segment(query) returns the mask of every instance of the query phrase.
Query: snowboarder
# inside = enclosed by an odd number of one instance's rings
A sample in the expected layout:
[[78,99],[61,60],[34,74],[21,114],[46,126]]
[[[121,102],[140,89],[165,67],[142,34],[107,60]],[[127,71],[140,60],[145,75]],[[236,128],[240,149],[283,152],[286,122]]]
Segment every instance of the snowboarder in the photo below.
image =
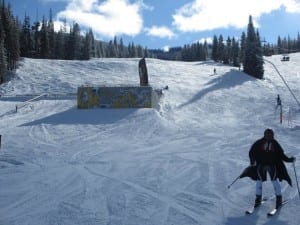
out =
[[282,205],[282,198],[281,187],[279,181],[286,180],[291,186],[292,184],[291,179],[283,162],[293,162],[297,159],[294,157],[287,157],[284,152],[280,145],[274,137],[274,133],[272,129],[266,129],[264,132],[264,137],[256,141],[251,147],[249,151],[250,164],[252,165],[255,170],[255,175],[251,177],[256,179],[256,190],[255,207],[260,205],[262,200],[262,183],[267,180],[267,173],[268,173],[272,182],[276,196],[276,209]]

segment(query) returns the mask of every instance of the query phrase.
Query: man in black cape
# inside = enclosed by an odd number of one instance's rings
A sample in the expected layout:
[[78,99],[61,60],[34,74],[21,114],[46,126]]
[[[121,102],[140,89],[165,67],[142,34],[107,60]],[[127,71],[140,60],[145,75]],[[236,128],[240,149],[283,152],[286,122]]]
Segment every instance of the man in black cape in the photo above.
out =
[[267,173],[268,173],[272,182],[276,196],[276,208],[280,207],[282,203],[282,198],[281,187],[279,181],[285,180],[292,186],[291,178],[290,177],[285,166],[284,162],[294,162],[296,157],[287,157],[279,143],[274,139],[274,132],[270,129],[266,129],[264,132],[264,137],[256,141],[251,147],[249,153],[249,157],[251,166],[247,167],[243,172],[240,177],[249,177],[254,180],[256,180],[256,192],[255,207],[260,205],[262,200],[262,183],[267,180]]

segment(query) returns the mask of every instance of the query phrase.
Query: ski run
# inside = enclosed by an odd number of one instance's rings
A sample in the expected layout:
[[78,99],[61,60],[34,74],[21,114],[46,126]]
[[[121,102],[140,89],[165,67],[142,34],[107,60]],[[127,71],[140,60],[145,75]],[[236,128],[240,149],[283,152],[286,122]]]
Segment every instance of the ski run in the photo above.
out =
[[[0,131],[1,137],[0,160],[0,225],[211,225],[300,225],[300,203],[292,165],[286,165],[293,182],[293,188],[285,182],[281,182],[283,199],[292,199],[274,216],[268,219],[267,214],[275,205],[275,200],[269,199],[252,215],[245,215],[245,211],[255,200],[255,182],[247,178],[239,179],[230,189],[226,187],[249,165],[248,152],[254,141],[261,137],[265,128],[273,128],[276,137],[288,156],[297,156],[296,171],[300,175],[300,108],[271,63],[264,63],[265,79],[257,80],[232,67],[210,61],[202,62],[181,62],[146,59],[150,85],[155,89],[168,86],[168,90],[164,90],[157,109],[100,109],[78,110],[76,96],[77,88],[83,85],[102,86],[139,85],[138,64],[139,59],[94,59],[86,61],[43,60],[23,58],[20,62],[15,76],[0,86]],[[265,58],[276,66],[296,97],[300,100],[300,54],[290,54],[290,61],[282,62],[280,55]],[[275,195],[270,181],[263,183],[263,196]],[[275,109],[277,94],[282,98],[283,120],[281,125],[279,111]],[[44,96],[16,110],[17,106],[32,98],[44,94]]]

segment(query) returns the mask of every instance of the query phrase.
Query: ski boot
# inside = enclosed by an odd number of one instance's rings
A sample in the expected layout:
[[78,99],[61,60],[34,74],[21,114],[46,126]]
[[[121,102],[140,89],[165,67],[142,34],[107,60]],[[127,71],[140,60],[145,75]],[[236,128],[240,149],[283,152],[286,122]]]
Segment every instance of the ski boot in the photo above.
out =
[[277,209],[281,207],[282,205],[282,196],[281,195],[277,195],[276,198],[276,207],[275,208]]
[[257,207],[261,205],[262,201],[262,196],[260,195],[256,195],[256,197],[254,207]]

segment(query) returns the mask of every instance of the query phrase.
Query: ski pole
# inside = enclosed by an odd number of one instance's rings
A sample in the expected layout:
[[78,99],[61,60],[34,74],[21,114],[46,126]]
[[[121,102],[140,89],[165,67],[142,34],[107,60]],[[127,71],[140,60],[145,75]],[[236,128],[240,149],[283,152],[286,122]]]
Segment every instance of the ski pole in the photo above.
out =
[[300,194],[299,185],[296,172],[295,163],[294,161],[293,164],[293,165],[295,176],[296,181],[297,185],[298,193],[300,199]]
[[240,177],[240,174],[231,184],[227,186],[228,188],[229,190],[230,188]]

